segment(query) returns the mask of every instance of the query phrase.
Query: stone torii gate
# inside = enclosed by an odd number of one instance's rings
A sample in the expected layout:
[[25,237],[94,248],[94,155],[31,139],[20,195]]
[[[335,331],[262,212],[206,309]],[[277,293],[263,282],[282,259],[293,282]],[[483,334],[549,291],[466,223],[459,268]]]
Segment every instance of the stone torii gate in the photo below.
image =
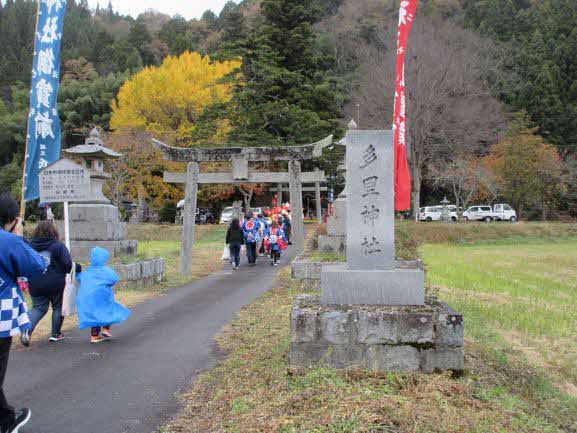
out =
[[[180,261],[180,274],[189,276],[192,272],[192,257],[195,234],[195,212],[197,200],[198,184],[281,183],[289,183],[292,223],[292,238],[293,246],[300,254],[304,249],[305,237],[302,207],[302,183],[312,183],[327,182],[323,171],[301,172],[301,161],[314,159],[322,155],[322,150],[332,143],[332,134],[317,143],[299,146],[267,147],[229,147],[207,148],[177,148],[153,139],[153,145],[164,154],[164,159],[179,162],[187,162],[187,173],[164,172],[164,181],[168,183],[185,183],[185,200]],[[249,162],[280,162],[288,160],[288,172],[257,172],[249,170]],[[199,173],[199,162],[232,162],[232,171],[227,173]]]

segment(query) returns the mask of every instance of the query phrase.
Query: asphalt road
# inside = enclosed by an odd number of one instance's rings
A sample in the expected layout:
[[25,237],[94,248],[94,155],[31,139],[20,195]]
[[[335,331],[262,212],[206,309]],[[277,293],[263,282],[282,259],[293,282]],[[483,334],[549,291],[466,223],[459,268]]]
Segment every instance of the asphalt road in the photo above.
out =
[[[12,351],[5,386],[5,392],[10,403],[18,407],[27,406],[32,409],[32,418],[29,424],[21,429],[21,433],[153,433],[156,428],[176,413],[178,406],[176,395],[189,387],[194,376],[213,365],[219,359],[213,338],[222,326],[231,321],[240,308],[271,288],[275,273],[267,261],[262,260],[257,266],[250,268],[245,265],[237,273],[225,268],[221,271],[183,287],[169,290],[162,295],[134,307],[129,321],[112,328],[114,340],[93,345],[89,344],[89,330],[68,332],[65,339],[57,344],[34,340],[31,350]],[[291,257],[288,253],[282,260],[287,264]],[[43,320],[49,320],[48,314]]]

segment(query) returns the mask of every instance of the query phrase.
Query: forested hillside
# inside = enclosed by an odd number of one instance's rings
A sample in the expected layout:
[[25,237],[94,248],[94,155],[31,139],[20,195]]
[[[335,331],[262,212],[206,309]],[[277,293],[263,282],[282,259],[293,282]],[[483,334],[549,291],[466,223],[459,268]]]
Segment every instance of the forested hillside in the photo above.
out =
[[[63,39],[63,71],[59,99],[64,147],[78,143],[93,125],[109,132],[111,118],[132,120],[116,122],[110,141],[131,149],[126,133],[159,132],[164,139],[187,146],[202,144],[207,138],[247,144],[311,142],[332,133],[339,137],[349,119],[354,117],[362,128],[389,128],[392,120],[394,50],[398,0],[246,0],[238,4],[230,1],[219,14],[207,10],[197,21],[150,11],[135,18],[121,16],[110,7],[90,11],[85,0],[69,0]],[[411,36],[407,71],[410,160],[416,209],[422,203],[430,204],[446,193],[464,205],[473,200],[508,200],[536,215],[551,216],[577,212],[577,86],[577,3],[573,0],[422,0]],[[17,189],[17,179],[24,143],[36,3],[29,0],[0,0],[0,184],[0,189]],[[148,120],[127,116],[125,110],[135,112],[128,99],[117,100],[120,87],[144,80],[138,73],[148,66],[153,72],[169,56],[179,56],[188,51],[209,55],[216,62],[243,60],[239,69],[228,77],[233,88],[229,98],[210,101],[180,101],[177,92],[165,92],[163,105],[182,108],[178,115],[168,113],[163,124],[150,121],[150,113],[140,111]],[[502,141],[523,147],[532,142],[534,156],[524,161],[524,171],[498,172],[506,155]],[[151,199],[161,196],[151,185],[159,182],[141,181]],[[162,172],[161,162],[146,165],[151,173]],[[508,181],[507,177],[523,180],[521,188]],[[543,164],[542,155],[549,155],[548,164]],[[174,79],[187,76],[173,71]],[[187,88],[181,80],[173,87]],[[124,192],[133,194],[134,184]],[[140,103],[161,103],[154,99]]]

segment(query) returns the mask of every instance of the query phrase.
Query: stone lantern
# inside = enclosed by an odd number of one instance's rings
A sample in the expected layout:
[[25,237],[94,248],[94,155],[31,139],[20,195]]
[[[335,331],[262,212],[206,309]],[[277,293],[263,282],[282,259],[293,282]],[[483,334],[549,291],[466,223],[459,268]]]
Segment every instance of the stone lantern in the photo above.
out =
[[110,200],[104,195],[102,189],[106,181],[112,176],[104,171],[104,161],[108,159],[118,159],[123,155],[105,147],[100,137],[98,130],[95,128],[90,131],[89,135],[85,140],[85,144],[76,146],[69,149],[63,150],[71,156],[79,159],[82,165],[89,169],[91,181],[91,193],[90,203],[94,203],[111,204]]
[[441,217],[441,221],[445,223],[447,223],[451,222],[451,218],[448,206],[450,204],[449,200],[445,196],[443,200],[441,202],[442,208]]
[[100,137],[98,130],[94,128],[86,139],[84,144],[64,150],[70,157],[78,160],[85,167],[89,169],[91,181],[91,195],[88,200],[81,203],[72,203],[69,207],[71,253],[73,260],[83,261],[89,258],[92,247],[99,246],[108,250],[111,256],[136,254],[137,242],[126,238],[126,224],[120,221],[120,215],[118,210],[104,194],[102,189],[107,179],[111,177],[104,169],[104,161],[119,158],[123,155],[106,147]]

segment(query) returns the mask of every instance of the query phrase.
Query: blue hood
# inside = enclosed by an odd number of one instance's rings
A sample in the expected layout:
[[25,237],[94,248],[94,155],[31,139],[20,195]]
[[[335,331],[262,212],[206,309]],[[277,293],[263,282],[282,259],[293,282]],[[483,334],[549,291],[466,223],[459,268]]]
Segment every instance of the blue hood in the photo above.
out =
[[90,261],[90,265],[93,266],[104,266],[108,262],[109,256],[109,252],[105,249],[100,247],[96,247],[91,250]]

